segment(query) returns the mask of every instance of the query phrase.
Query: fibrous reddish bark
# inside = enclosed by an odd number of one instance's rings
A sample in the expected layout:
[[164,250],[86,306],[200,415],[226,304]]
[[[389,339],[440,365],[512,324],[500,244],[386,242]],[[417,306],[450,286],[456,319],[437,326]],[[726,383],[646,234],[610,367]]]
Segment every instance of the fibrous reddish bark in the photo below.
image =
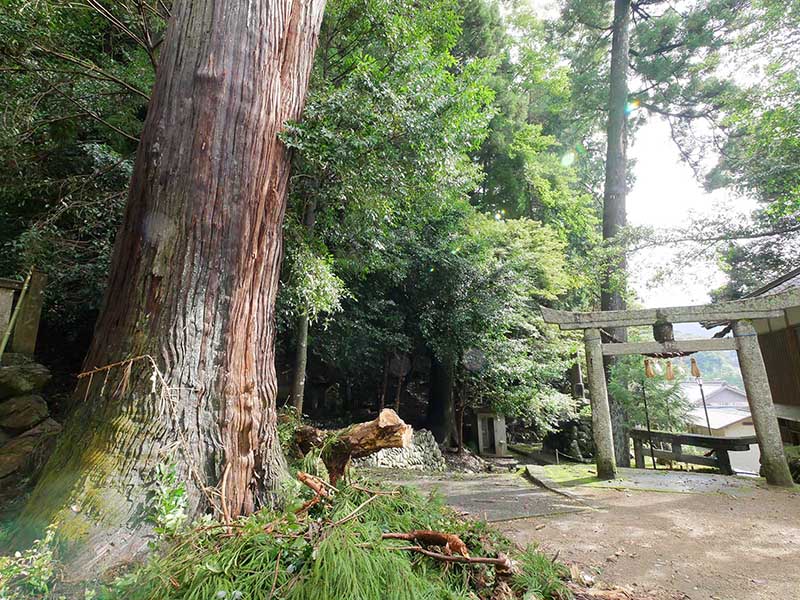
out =
[[139,148],[126,211],[116,242],[105,301],[85,364],[86,371],[124,360],[120,365],[83,378],[75,393],[77,408],[24,513],[23,523],[40,527],[57,521],[62,542],[72,551],[68,559],[85,577],[130,557],[146,547],[146,512],[154,467],[161,462],[176,462],[180,476],[187,481],[190,513],[212,506],[230,518],[248,512],[270,499],[285,471],[275,427],[274,308],[282,250],[282,231],[290,158],[277,136],[284,123],[301,115],[325,0],[175,0]]
[[322,459],[328,471],[330,481],[333,485],[343,476],[352,458],[362,458],[385,448],[404,448],[410,443],[413,431],[411,427],[402,421],[392,409],[384,409],[375,420],[358,424],[344,430],[332,431],[323,431],[310,426],[302,426],[296,431],[295,440],[302,453],[307,453],[313,448],[324,448]]

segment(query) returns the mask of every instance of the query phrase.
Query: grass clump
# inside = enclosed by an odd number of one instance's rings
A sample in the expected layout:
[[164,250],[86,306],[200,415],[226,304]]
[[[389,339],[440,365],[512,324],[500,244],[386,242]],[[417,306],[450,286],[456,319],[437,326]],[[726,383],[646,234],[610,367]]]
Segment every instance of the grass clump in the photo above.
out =
[[554,560],[530,546],[518,556],[519,572],[514,575],[512,585],[515,591],[524,596],[525,600],[542,600],[555,599],[560,600],[570,598],[571,595],[564,585],[564,580],[569,577],[569,570],[565,565]]

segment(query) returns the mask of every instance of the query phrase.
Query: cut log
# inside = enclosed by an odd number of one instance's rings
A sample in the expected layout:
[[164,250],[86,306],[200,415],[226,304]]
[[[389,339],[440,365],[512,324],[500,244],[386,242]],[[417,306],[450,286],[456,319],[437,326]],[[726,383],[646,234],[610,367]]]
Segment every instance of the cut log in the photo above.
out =
[[313,448],[322,448],[322,459],[328,471],[331,484],[335,484],[344,474],[352,458],[362,458],[385,448],[406,448],[412,439],[412,427],[408,425],[391,409],[384,409],[375,420],[357,424],[345,429],[333,431],[325,431],[309,426],[302,426],[295,432],[295,441],[302,452],[306,454]]

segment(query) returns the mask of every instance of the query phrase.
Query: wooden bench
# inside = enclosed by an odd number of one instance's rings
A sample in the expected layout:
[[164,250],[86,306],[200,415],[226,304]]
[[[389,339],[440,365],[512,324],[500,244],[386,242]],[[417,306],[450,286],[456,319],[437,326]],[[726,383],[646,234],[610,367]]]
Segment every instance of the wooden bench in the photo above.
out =
[[[757,443],[757,436],[747,436],[727,438],[696,434],[653,431],[649,432],[645,429],[634,428],[630,432],[634,445],[635,464],[637,468],[645,468],[645,443],[671,443],[671,452],[655,448],[651,449],[656,458],[715,467],[724,475],[734,475],[730,462],[729,451],[748,451],[751,444]],[[681,449],[684,445],[711,449],[715,451],[712,457],[684,454]]]

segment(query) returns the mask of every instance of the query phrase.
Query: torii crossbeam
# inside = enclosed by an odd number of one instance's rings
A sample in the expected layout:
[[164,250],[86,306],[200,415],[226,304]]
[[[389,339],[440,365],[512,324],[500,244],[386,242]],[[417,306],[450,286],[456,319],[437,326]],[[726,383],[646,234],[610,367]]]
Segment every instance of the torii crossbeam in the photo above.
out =
[[[563,330],[584,330],[597,471],[600,478],[612,479],[617,475],[603,356],[635,354],[668,356],[703,351],[736,350],[761,454],[761,460],[767,483],[791,487],[793,483],[785,456],[765,366],[752,320],[783,318],[787,309],[800,306],[800,289],[794,289],[779,294],[704,305],[615,311],[573,312],[540,308],[545,322],[556,324]],[[697,340],[673,340],[671,324],[687,322],[730,324],[734,337]],[[601,329],[652,325],[655,341],[634,343],[602,342]]]

